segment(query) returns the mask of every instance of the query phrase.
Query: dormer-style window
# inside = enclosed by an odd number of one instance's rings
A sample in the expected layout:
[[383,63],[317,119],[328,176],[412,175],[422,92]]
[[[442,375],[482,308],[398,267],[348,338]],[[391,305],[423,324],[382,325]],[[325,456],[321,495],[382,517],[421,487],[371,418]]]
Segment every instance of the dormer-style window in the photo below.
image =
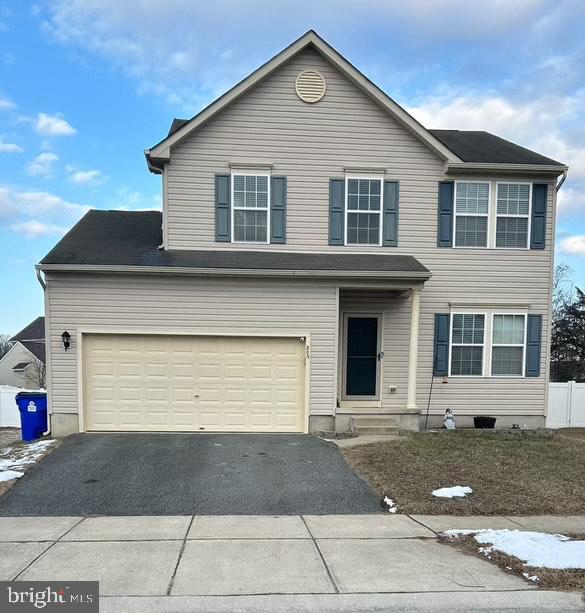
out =
[[382,245],[382,178],[346,177],[346,232],[345,243],[359,245]]
[[239,174],[233,173],[232,178],[232,232],[233,242],[251,242],[268,243],[270,234],[270,218],[269,214],[270,192],[270,174]]

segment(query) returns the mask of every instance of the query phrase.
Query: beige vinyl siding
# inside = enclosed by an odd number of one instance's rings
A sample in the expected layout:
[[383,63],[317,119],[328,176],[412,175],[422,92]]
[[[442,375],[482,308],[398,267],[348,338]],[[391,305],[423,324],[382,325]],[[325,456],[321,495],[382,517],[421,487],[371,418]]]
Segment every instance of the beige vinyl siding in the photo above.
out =
[[[50,324],[52,411],[64,413],[78,413],[78,357],[77,334],[81,329],[114,333],[148,332],[179,333],[215,332],[225,335],[287,335],[310,336],[311,349],[310,372],[310,414],[332,414],[334,410],[334,355],[336,336],[336,287],[313,284],[261,281],[199,279],[190,277],[91,275],[67,275],[54,273],[47,276],[49,297]],[[72,336],[72,348],[64,352],[61,338],[62,330],[68,330]]]

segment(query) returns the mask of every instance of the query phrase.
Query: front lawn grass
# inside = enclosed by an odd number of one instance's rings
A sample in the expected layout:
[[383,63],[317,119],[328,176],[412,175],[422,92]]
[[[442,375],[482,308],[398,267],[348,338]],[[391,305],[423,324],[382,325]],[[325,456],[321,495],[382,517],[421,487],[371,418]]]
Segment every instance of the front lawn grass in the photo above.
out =
[[[541,514],[576,515],[585,513],[585,445],[583,441],[531,432],[521,432],[457,430],[450,432],[411,433],[400,439],[346,448],[343,452],[348,462],[383,495],[393,499],[398,506],[399,512],[408,514],[487,515],[537,515]],[[474,492],[464,498],[445,499],[432,497],[431,492],[436,489],[455,485],[470,486]]]

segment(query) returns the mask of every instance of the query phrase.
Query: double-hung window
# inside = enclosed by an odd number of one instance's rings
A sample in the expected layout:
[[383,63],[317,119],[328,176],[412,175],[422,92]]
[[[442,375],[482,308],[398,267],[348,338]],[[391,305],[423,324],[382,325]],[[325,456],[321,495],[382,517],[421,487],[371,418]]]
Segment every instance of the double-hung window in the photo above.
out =
[[346,221],[345,225],[346,231],[345,243],[361,245],[381,245],[382,209],[382,178],[359,178],[347,177],[346,182]]
[[234,242],[255,242],[268,243],[269,229],[270,176],[266,174],[257,175],[247,174],[232,174],[232,234]]
[[456,182],[454,227],[455,247],[488,247],[488,239],[490,187],[489,182],[469,182]]
[[450,376],[468,376],[521,377],[525,376],[526,347],[526,327],[527,315],[523,313],[502,313],[491,309],[481,313],[455,312],[451,314],[450,349],[450,361],[449,372]]
[[529,219],[531,204],[531,185],[527,183],[497,183],[496,212],[496,248],[528,248]]
[[481,376],[483,372],[484,335],[485,319],[484,314],[453,313],[451,324],[451,347],[450,374],[458,376]]
[[492,376],[520,376],[524,375],[525,351],[525,340],[526,318],[524,314],[494,314],[492,326],[492,343],[491,372]]

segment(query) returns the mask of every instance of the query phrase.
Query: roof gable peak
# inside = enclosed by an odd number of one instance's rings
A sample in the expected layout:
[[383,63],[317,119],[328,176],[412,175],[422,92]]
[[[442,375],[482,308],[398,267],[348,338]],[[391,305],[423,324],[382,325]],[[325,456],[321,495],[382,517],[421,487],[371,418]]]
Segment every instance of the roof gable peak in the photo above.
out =
[[406,111],[355,67],[321,37],[312,28],[217,99],[188,121],[173,123],[170,133],[160,142],[145,152],[149,168],[152,172],[159,173],[164,162],[170,160],[170,148],[208,121],[262,80],[266,78],[286,62],[309,47],[314,49],[377,104],[437,155],[448,162],[461,162],[459,158]]

